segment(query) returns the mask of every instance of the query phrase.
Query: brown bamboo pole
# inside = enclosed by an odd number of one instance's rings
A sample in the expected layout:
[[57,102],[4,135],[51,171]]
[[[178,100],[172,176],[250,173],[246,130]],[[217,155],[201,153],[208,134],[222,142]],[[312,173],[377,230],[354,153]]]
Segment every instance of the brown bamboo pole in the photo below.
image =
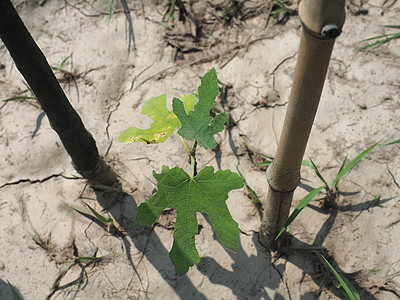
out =
[[269,186],[266,205],[259,235],[260,242],[269,249],[276,250],[280,247],[280,239],[275,242],[275,238],[288,218],[294,191],[299,184],[301,164],[309,136],[318,106],[335,39],[340,34],[345,18],[344,5],[346,0],[302,0],[299,5],[299,14],[302,25],[302,31],[296,67],[287,110],[284,123],[275,158],[273,162],[267,169],[267,179]]
[[86,129],[81,119],[68,100],[58,82],[45,57],[35,42],[10,1],[11,0],[0,0],[0,37],[7,48],[15,63],[18,69],[28,83],[49,120],[51,126],[58,134],[66,150],[72,159],[73,164],[76,170],[93,185],[110,185],[116,181],[116,177],[113,171],[106,164],[103,159],[99,156],[95,141],[92,136]]

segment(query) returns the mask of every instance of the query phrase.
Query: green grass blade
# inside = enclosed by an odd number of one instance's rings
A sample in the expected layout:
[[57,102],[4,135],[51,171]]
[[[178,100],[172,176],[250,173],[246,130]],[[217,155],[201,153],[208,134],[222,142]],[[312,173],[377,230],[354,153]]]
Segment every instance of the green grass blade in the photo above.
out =
[[370,153],[380,142],[378,142],[376,143],[364,151],[360,154],[354,159],[345,167],[340,171],[334,180],[332,184],[333,187],[337,187],[338,184],[340,180],[343,176],[354,168],[361,160],[362,159]]
[[400,29],[400,25],[386,25],[383,27],[390,28]]
[[[262,157],[266,160],[262,162],[257,165],[257,167],[269,166],[273,161],[274,159],[274,157],[266,155],[250,150],[249,146],[244,142],[242,144],[246,149],[248,152],[252,153],[256,156]],[[195,94],[196,98],[198,98],[198,95]]]
[[361,50],[365,50],[365,49],[373,47],[384,43],[384,41],[388,41],[386,40],[381,40],[374,43],[370,44],[369,44],[358,49]]
[[46,244],[43,240],[39,234],[36,230],[31,222],[29,217],[27,217],[28,222],[34,234],[33,239],[35,241],[44,248],[46,248]]
[[386,146],[394,144],[400,143],[400,139],[398,140],[397,140],[390,142],[386,144],[383,145]]
[[46,249],[46,242],[44,241],[43,240],[33,225],[28,214],[25,203],[23,201],[23,208],[25,213],[24,216],[28,222],[29,225],[34,234],[33,236],[33,240],[44,249]]
[[321,187],[315,189],[305,196],[297,206],[288,219],[285,223],[283,227],[275,239],[276,240],[277,240],[287,228],[295,219],[297,216],[308,204],[321,190],[325,188],[325,186],[321,186]]
[[26,81],[22,81],[22,82],[30,92],[32,95],[33,96],[35,96],[33,91]]
[[329,186],[319,171],[317,167],[314,162],[313,162],[311,158],[309,158],[309,161],[305,160],[302,161],[302,165],[308,166],[312,168],[318,177],[327,188]]
[[7,102],[17,100],[35,99],[36,99],[36,97],[28,96],[17,96],[13,97],[2,100],[2,102]]
[[166,15],[167,18],[173,23],[174,23],[174,19],[173,15],[175,11],[175,7],[177,0],[172,0],[172,2],[169,10],[167,14]]
[[345,159],[344,159],[340,168],[338,172],[338,174],[342,171],[347,161],[348,157],[348,155],[346,155]]
[[77,257],[75,258],[75,262],[81,262],[79,263],[87,262],[91,262],[95,261],[98,262],[103,260],[107,258],[106,256],[97,257],[93,256],[89,257]]
[[172,27],[171,27],[165,23],[161,22],[157,20],[154,20],[152,21],[160,25],[169,30],[172,30]]
[[385,38],[385,39],[389,37],[387,36],[391,36],[396,34],[385,34],[383,35],[382,35],[371,37],[360,41],[363,42],[369,41],[373,40]]
[[270,165],[273,162],[274,158],[274,157],[269,156],[258,153],[255,153],[255,155],[261,157],[265,159],[264,161],[258,164],[257,163],[257,167],[262,167],[266,166],[266,167]]
[[269,160],[273,161],[274,159],[274,157],[265,155],[264,154],[256,153],[256,155]]
[[371,203],[372,205],[373,206],[377,206],[379,203],[381,196],[381,194],[377,194],[379,195],[375,196]]
[[7,282],[11,291],[13,296],[13,300],[21,300],[20,296],[18,294],[11,283],[7,280]]
[[111,16],[112,18],[113,10],[114,0],[110,0],[109,11],[108,23],[109,21],[110,23]]
[[393,34],[387,34],[387,38],[388,36],[387,41],[389,41],[395,39],[400,38],[400,33],[395,33]]
[[59,70],[62,70],[64,66],[64,65],[68,60],[69,59],[72,57],[72,53],[71,55],[67,56],[61,63],[59,67]]
[[126,194],[123,190],[119,188],[115,188],[110,186],[99,184],[95,184],[93,185],[92,186],[92,187],[97,189],[102,190],[108,191],[115,192],[119,194],[124,195]]
[[94,260],[94,257],[77,257],[75,260],[82,263],[82,262],[86,262]]
[[84,201],[82,199],[82,201],[90,210],[99,221],[105,225],[108,225],[112,220],[110,218],[106,218],[101,215],[96,211],[88,204]]
[[239,175],[242,179],[244,185],[251,196],[253,198],[252,203],[254,204],[259,203],[261,202],[258,196],[254,191],[247,183],[244,177],[238,168],[237,166],[236,168]]
[[286,5],[282,3],[282,2],[278,0],[274,0],[274,1],[280,8],[285,9],[286,7]]
[[[97,220],[94,216],[86,212],[85,212],[79,208],[75,207],[72,205],[68,204],[71,208],[85,217],[91,220]],[[97,225],[101,226],[103,224],[104,225],[102,222],[98,221],[100,223],[102,223]]]
[[331,270],[332,272],[340,283],[341,287],[343,287],[344,291],[344,297],[345,295],[346,299],[355,300],[360,300],[360,296],[359,295],[354,289],[352,286],[353,292],[352,291],[342,278],[328,261],[325,257],[321,254],[322,257],[327,264]]
[[218,22],[214,21],[213,25],[209,33],[210,38],[214,32],[214,31],[216,27],[217,23]]
[[258,167],[262,167],[266,166],[266,167],[270,165],[272,162],[273,161],[267,160],[264,161],[256,165]]
[[310,167],[311,168],[312,168],[312,164],[311,161],[307,160],[302,160],[302,161],[301,165]]
[[388,34],[381,36],[373,37],[362,41],[367,41],[375,39],[384,38],[374,43],[359,48],[359,50],[363,50],[368,48],[380,45],[388,42],[391,40],[395,39],[400,38],[400,33],[395,33],[397,34]]

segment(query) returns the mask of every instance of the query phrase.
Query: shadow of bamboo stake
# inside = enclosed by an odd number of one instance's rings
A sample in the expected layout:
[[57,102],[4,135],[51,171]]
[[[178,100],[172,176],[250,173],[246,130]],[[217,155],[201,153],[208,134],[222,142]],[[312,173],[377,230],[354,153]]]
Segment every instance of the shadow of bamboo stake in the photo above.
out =
[[302,30],[297,62],[288,106],[282,131],[275,158],[273,162],[267,169],[267,179],[269,186],[267,200],[259,236],[259,240],[263,245],[271,250],[279,250],[282,239],[275,241],[275,238],[283,226],[289,215],[293,194],[300,181],[300,167],[319,102],[323,87],[330,58],[336,37],[340,35],[345,18],[344,4],[346,0],[302,0],[299,5],[299,14],[302,25]]
[[0,37],[7,48],[15,63],[18,69],[28,83],[48,118],[51,126],[58,134],[66,150],[72,159],[73,164],[78,173],[79,173],[93,185],[101,184],[104,185],[110,185],[116,181],[116,177],[114,173],[105,163],[103,159],[99,156],[95,141],[92,136],[85,128],[80,117],[71,105],[58,82],[45,57],[26,28],[12,4],[9,0],[0,0]]

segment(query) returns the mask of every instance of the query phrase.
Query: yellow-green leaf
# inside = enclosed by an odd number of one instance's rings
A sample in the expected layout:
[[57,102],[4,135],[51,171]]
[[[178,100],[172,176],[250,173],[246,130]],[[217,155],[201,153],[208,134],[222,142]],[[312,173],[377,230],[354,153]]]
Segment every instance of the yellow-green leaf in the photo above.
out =
[[[142,112],[153,120],[148,129],[140,129],[136,127],[132,127],[120,133],[116,140],[119,142],[124,142],[126,145],[134,142],[143,142],[144,144],[164,142],[176,130],[181,127],[181,123],[174,113],[166,108],[167,95],[163,93],[163,95],[153,98],[148,101],[143,105]],[[195,95],[184,94],[178,99],[183,103],[186,113],[192,110],[195,104]]]

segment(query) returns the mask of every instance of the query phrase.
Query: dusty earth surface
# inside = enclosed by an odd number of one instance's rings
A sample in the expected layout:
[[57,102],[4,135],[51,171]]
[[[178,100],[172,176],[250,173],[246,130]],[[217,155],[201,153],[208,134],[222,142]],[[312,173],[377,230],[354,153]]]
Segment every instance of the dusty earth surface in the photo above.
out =
[[[14,0],[18,12],[52,66],[57,66],[71,54],[61,70],[55,72],[72,104],[96,140],[100,153],[118,174],[124,193],[92,190],[83,179],[79,178],[57,136],[51,128],[35,100],[17,100],[0,103],[0,226],[0,300],[13,299],[6,280],[11,282],[23,299],[143,299],[342,299],[334,278],[320,258],[320,253],[325,254],[338,271],[352,282],[362,299],[400,299],[400,145],[382,146],[400,137],[400,70],[400,39],[376,48],[360,51],[362,39],[394,31],[382,25],[399,25],[400,3],[395,0],[350,1],[346,6],[347,18],[342,35],[336,41],[320,105],[306,152],[315,162],[328,181],[332,181],[346,155],[352,158],[379,140],[383,142],[340,182],[336,208],[322,209],[319,201],[313,201],[290,227],[292,247],[280,255],[271,254],[257,242],[262,207],[256,207],[245,189],[232,191],[227,203],[241,230],[238,253],[232,253],[221,246],[206,218],[198,213],[200,230],[195,240],[202,260],[184,276],[178,277],[167,255],[172,243],[174,211],[165,211],[152,228],[133,228],[137,206],[151,197],[157,185],[151,170],[161,171],[162,165],[190,168],[176,133],[164,144],[150,145],[137,144],[127,145],[116,142],[117,134],[131,126],[147,128],[151,120],[140,114],[143,102],[167,92],[170,106],[172,97],[196,91],[201,76],[213,67],[217,70],[221,91],[217,108],[228,113],[230,121],[223,132],[217,136],[218,148],[214,151],[198,150],[199,167],[211,165],[218,169],[239,169],[264,204],[267,188],[265,170],[254,167],[260,160],[253,152],[274,156],[280,134],[297,57],[300,29],[296,2],[278,16],[272,1],[236,1],[242,5],[229,5],[230,1],[183,1],[187,14],[175,10],[173,22],[165,16],[172,1],[160,0],[128,0],[131,25],[120,1],[115,1],[113,15],[108,22],[108,1],[70,0],[26,1]],[[18,96],[31,96],[4,45],[0,42],[0,100]],[[114,219],[115,227],[106,228],[71,209],[78,207],[90,214],[82,199],[98,211],[106,207]],[[322,185],[309,167],[303,167],[300,187],[295,192],[293,208],[310,189]],[[73,265],[74,257],[89,257],[94,255],[103,259]],[[382,200],[375,206],[372,199],[379,193]],[[243,147],[244,141],[253,153]]]

